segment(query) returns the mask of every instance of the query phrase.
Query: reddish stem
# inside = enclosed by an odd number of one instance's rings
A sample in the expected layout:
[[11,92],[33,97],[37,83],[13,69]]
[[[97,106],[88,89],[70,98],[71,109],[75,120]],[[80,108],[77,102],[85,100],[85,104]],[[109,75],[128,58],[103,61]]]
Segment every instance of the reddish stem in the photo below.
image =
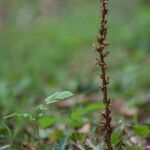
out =
[[96,58],[97,64],[100,66],[101,70],[100,78],[102,79],[102,85],[100,85],[100,88],[103,94],[103,102],[105,105],[105,111],[103,115],[102,116],[103,120],[102,125],[103,123],[102,137],[103,135],[104,145],[104,149],[107,150],[112,150],[111,137],[112,132],[111,123],[111,119],[110,100],[108,94],[108,90],[109,78],[107,74],[107,68],[108,66],[105,60],[105,57],[110,53],[104,49],[109,45],[109,42],[106,42],[107,32],[107,19],[106,17],[108,13],[107,4],[108,4],[108,0],[100,0],[100,4],[101,4],[100,8],[101,18],[100,25],[99,36],[101,37],[97,37],[97,42],[98,40],[99,45],[100,46],[96,47],[96,50],[99,54],[99,58]]

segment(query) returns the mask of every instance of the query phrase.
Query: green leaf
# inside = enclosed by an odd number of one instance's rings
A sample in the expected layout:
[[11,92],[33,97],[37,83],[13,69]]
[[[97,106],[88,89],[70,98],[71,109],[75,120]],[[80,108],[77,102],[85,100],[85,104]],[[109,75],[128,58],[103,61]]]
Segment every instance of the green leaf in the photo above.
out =
[[117,133],[113,133],[111,137],[112,144],[116,145],[117,144],[118,144],[120,140],[119,135],[119,133],[115,132]]
[[34,120],[34,117],[33,119],[32,115],[25,113],[21,114],[19,114],[19,117],[25,119]]
[[68,117],[69,118],[65,117],[60,116],[58,117],[54,116],[56,117],[50,116],[52,117],[45,117],[47,116],[40,118],[38,121],[40,127],[45,128],[46,128],[55,124],[68,124],[72,126],[80,126],[83,124],[81,123],[83,119],[84,118],[80,117],[79,121],[73,120]]
[[14,117],[18,117],[18,113],[15,112],[15,113],[9,115],[3,118],[6,119]]
[[47,98],[45,99],[45,103],[48,104],[54,103],[55,102],[59,100],[65,99],[74,95],[70,92],[68,91],[64,91],[62,92],[57,92],[53,94]]
[[142,147],[130,146],[127,145],[126,148],[126,150],[144,150]]
[[145,136],[150,134],[150,128],[148,126],[142,125],[135,125],[133,129],[134,129],[135,134],[139,136]]
[[59,93],[57,92],[53,94],[46,98],[45,101],[46,104],[50,104],[56,102],[57,100],[56,101],[55,96]]
[[74,94],[69,91],[65,91],[58,93],[55,98],[58,99],[65,99],[69,97],[74,96],[72,95]]
[[86,107],[77,109],[72,112],[71,118],[79,118],[77,117],[82,116],[93,111],[97,110],[101,110],[105,108],[105,105],[102,103],[94,103],[92,104],[88,104]]
[[38,120],[40,127],[45,128],[46,128],[52,125],[56,122],[56,119],[52,117],[45,117],[41,118]]
[[67,145],[69,136],[64,136],[60,139],[59,143],[56,144],[55,150],[65,150],[65,149]]
[[36,118],[32,117],[32,115],[25,113],[21,114],[16,112],[12,114],[5,117],[3,118],[6,119],[14,117],[18,117],[24,119],[28,119],[34,121],[35,119]]

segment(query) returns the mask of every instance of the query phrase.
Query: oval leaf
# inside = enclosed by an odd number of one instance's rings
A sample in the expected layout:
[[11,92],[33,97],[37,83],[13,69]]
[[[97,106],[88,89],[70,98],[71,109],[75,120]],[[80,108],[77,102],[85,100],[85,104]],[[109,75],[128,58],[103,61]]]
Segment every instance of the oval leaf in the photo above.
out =
[[135,135],[136,134],[140,136],[150,135],[148,134],[150,134],[150,128],[148,126],[142,125],[135,125],[134,128]]
[[74,96],[72,95],[74,94],[69,91],[65,91],[61,92],[57,92],[53,94],[47,98],[45,99],[45,103],[48,104],[54,103],[55,102],[59,100],[65,99],[69,97]]

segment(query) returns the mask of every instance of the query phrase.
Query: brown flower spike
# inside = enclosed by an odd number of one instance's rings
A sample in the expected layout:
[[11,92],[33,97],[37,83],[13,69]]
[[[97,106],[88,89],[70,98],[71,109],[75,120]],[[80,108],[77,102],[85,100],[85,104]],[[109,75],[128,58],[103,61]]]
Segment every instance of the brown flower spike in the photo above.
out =
[[100,85],[100,90],[102,91],[103,95],[103,103],[105,104],[105,108],[104,112],[101,112],[101,117],[100,128],[101,126],[100,132],[102,133],[99,133],[103,136],[104,146],[104,150],[112,150],[111,137],[112,132],[111,123],[111,114],[110,103],[110,99],[108,96],[108,90],[109,78],[107,74],[107,69],[108,65],[105,60],[105,59],[109,53],[106,49],[106,47],[110,45],[110,43],[106,41],[107,33],[107,19],[106,17],[108,13],[107,5],[109,2],[109,0],[100,0],[100,12],[101,16],[99,33],[99,37],[97,37],[97,41],[99,44],[100,45],[96,47],[96,51],[99,53],[99,58],[96,58],[96,61],[99,66],[100,66],[101,70],[100,78],[102,79],[102,85]]

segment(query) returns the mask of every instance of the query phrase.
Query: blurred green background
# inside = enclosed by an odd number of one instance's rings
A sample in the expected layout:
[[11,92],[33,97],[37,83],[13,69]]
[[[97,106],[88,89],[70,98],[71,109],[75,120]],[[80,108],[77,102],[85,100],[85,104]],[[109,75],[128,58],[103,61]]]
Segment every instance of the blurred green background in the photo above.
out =
[[[69,90],[75,93],[88,94],[95,93],[99,91],[97,83],[99,80],[98,76],[96,75],[99,71],[95,64],[96,53],[93,46],[96,42],[96,37],[99,28],[98,24],[99,20],[98,7],[98,1],[94,0],[22,0],[0,0],[0,113],[2,117],[16,111],[20,111],[23,109],[31,110],[36,103],[50,94],[58,90]],[[109,64],[109,73],[111,78],[110,87],[110,92],[112,99],[116,99],[120,98],[127,101],[129,105],[137,107],[148,103],[150,99],[150,0],[116,0],[110,2],[110,8],[108,29],[109,31],[108,39],[111,43],[111,46],[109,47],[110,53],[108,60]]]
[[[17,108],[12,106],[26,103],[31,105],[38,99],[58,89],[68,89],[75,92],[81,92],[88,93],[98,91],[97,81],[100,79],[95,75],[99,72],[97,67],[95,67],[95,61],[96,53],[92,45],[96,43],[96,36],[98,32],[98,21],[99,17],[98,12],[98,5],[96,0],[91,2],[90,0],[33,0],[0,0],[0,78],[0,101],[1,113],[5,114],[8,111],[12,111]],[[150,67],[149,51],[150,47],[150,5],[149,1],[143,0],[133,0],[131,1],[117,0],[111,2],[110,7],[109,23],[108,27],[109,31],[109,35],[108,39],[111,43],[109,60],[110,68],[109,70],[111,78],[111,93],[114,100],[117,96],[124,97],[128,100],[138,101],[136,102],[139,103],[144,100],[142,96],[149,93],[150,83],[149,77]]]

